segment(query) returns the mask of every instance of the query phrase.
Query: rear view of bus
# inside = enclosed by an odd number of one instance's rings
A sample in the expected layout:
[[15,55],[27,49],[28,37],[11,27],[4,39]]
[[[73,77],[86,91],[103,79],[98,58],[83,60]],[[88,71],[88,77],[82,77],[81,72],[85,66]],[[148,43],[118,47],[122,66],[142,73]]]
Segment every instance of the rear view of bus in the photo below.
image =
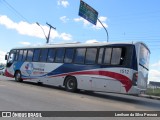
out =
[[138,71],[133,74],[133,78],[132,81],[133,85],[136,89],[133,90],[137,90],[133,92],[138,93],[145,93],[147,89],[148,77],[149,69],[149,65],[150,51],[148,47],[143,43],[138,42],[138,43],[135,44],[136,53],[137,55],[136,54],[137,58],[137,67]]

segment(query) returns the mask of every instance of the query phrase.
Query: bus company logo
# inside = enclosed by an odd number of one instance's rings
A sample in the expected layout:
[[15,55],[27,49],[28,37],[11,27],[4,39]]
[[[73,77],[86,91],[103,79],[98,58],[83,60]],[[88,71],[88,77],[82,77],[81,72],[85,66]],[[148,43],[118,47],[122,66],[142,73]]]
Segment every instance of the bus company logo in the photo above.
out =
[[33,70],[34,66],[33,68],[33,63],[27,63],[25,66],[26,71],[29,75],[32,74]]

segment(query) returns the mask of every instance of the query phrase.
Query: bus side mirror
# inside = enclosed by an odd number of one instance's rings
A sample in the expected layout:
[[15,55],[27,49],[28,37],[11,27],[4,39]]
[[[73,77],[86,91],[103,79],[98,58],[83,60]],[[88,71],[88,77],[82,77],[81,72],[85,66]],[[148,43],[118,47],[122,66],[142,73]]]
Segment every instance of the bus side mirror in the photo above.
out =
[[8,55],[6,54],[5,56],[5,60],[8,60]]

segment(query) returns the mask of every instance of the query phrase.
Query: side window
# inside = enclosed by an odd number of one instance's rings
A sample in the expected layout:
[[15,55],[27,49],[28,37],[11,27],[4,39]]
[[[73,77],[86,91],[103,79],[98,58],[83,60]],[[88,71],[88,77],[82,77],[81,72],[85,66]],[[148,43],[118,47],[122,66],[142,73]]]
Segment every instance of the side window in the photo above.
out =
[[18,57],[18,61],[21,61],[23,56],[23,50],[20,50],[19,53]]
[[112,51],[112,48],[106,48],[105,50],[104,63],[105,64],[110,64]]
[[33,57],[33,49],[29,49],[31,50],[28,50],[27,59],[27,61],[31,62]]
[[40,62],[46,62],[48,51],[48,49],[41,49],[40,60]]
[[74,53],[74,49],[72,48],[67,48],[66,51],[64,61],[66,63],[71,63],[73,61]]
[[[120,65],[124,64],[125,50],[125,48],[121,47],[117,48],[119,47],[107,47],[105,48],[100,48],[99,53],[98,60],[98,64],[114,65]],[[104,57],[103,59],[103,55],[104,53]]]
[[102,64],[103,58],[104,48],[100,48],[99,53],[98,60],[98,64]]
[[86,48],[77,48],[76,51],[74,61],[74,63],[81,64],[83,64],[85,59],[85,56]]
[[25,61],[26,59],[27,54],[27,50],[24,50],[23,52],[23,56],[22,61]]
[[86,56],[85,63],[88,64],[94,64],[96,59],[97,52],[97,48],[87,48]]
[[19,50],[16,50],[16,54],[15,61],[17,61],[18,60]]
[[55,57],[55,49],[49,49],[48,55],[47,62],[53,62]]
[[112,57],[111,61],[111,65],[120,65],[121,58],[122,48],[113,48]]
[[34,52],[33,60],[34,62],[38,62],[39,61],[40,49],[35,49]]
[[55,61],[60,63],[64,62],[63,61],[65,50],[64,48],[57,48],[56,53],[56,57]]

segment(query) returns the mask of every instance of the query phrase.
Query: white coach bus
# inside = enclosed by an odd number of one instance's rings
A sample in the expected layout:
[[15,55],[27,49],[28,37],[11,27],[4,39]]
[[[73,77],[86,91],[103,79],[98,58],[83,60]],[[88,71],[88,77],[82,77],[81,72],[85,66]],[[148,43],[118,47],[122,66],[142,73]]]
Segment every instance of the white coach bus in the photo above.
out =
[[14,77],[16,81],[20,82],[25,80],[40,83],[51,85],[64,87],[68,91],[74,92],[77,90],[95,91],[112,92],[127,94],[140,94],[141,92],[145,92],[147,88],[149,64],[150,51],[148,47],[144,43],[140,42],[134,43],[102,43],[82,44],[78,43],[72,44],[62,44],[48,45],[33,47],[27,47],[15,48],[10,50],[9,55],[6,55],[7,62],[5,74],[8,77]]

